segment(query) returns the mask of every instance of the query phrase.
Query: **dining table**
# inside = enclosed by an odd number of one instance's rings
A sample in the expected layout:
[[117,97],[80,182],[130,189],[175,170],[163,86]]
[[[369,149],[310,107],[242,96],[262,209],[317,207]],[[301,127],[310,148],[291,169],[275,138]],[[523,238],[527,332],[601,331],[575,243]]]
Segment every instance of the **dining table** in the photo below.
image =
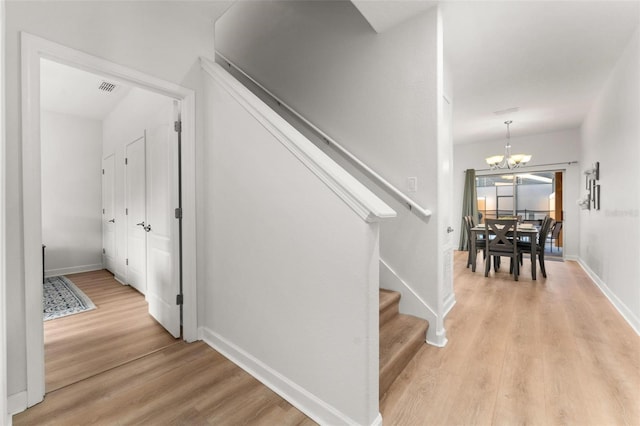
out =
[[[532,279],[536,281],[536,255],[537,251],[535,247],[539,230],[537,227],[529,223],[520,223],[517,228],[517,233],[519,238],[528,238],[532,245],[531,256],[531,271]],[[475,272],[477,252],[476,243],[479,235],[485,235],[485,224],[481,223],[471,228],[471,239],[470,243],[472,271]]]

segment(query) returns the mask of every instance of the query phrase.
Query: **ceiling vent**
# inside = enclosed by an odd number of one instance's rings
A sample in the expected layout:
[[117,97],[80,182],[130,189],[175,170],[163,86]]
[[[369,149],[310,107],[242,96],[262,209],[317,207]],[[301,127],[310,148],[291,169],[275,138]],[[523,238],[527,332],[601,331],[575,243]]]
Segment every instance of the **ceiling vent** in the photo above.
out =
[[98,89],[104,92],[105,92],[109,93],[114,91],[116,89],[116,85],[112,83],[110,83],[106,81],[102,81]]
[[519,111],[519,107],[513,107],[511,108],[505,109],[503,110],[495,111],[492,113],[499,116],[501,115],[518,112]]

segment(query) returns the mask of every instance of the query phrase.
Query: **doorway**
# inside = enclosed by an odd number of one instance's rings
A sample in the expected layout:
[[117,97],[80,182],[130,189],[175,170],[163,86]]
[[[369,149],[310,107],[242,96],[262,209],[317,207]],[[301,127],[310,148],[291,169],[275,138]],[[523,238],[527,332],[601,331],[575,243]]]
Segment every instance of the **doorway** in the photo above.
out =
[[182,172],[181,176],[183,197],[182,206],[183,263],[187,271],[183,275],[183,309],[184,341],[197,341],[196,319],[195,266],[195,125],[194,117],[195,99],[193,91],[104,60],[22,32],[21,38],[23,65],[22,69],[23,95],[23,165],[24,223],[30,223],[24,229],[26,337],[27,347],[27,407],[42,401],[44,394],[44,358],[42,312],[42,265],[41,248],[42,236],[41,213],[40,76],[40,60],[48,58],[70,66],[97,74],[179,100],[183,105],[182,116],[184,132],[182,136],[184,150],[181,158]]
[[562,229],[564,217],[563,200],[564,170],[551,170],[550,171],[522,172],[504,172],[500,174],[481,175],[476,178],[477,205],[481,221],[485,218],[497,218],[507,216],[516,216],[525,222],[540,226],[545,216],[550,216],[555,222],[555,234],[551,233],[545,245],[545,257],[552,259],[563,259],[563,246]]

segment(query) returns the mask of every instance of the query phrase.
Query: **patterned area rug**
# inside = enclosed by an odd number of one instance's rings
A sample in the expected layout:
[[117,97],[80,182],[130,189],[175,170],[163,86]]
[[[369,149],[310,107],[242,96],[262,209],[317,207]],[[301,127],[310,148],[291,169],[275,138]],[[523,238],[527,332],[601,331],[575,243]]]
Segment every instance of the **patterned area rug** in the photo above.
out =
[[89,297],[84,294],[76,285],[67,278],[63,276],[50,277],[45,279],[43,291],[44,322],[50,320],[82,312],[97,308]]

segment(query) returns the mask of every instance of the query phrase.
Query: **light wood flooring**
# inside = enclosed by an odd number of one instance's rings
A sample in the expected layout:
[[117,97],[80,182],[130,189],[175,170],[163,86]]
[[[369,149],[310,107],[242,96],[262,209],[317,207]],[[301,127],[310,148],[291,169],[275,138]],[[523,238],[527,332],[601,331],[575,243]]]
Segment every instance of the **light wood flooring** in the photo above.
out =
[[[390,388],[380,406],[385,425],[512,425],[519,424],[562,425],[640,425],[640,340],[575,262],[547,262],[548,278],[531,281],[528,259],[516,283],[508,273],[508,265],[488,278],[483,277],[481,259],[476,274],[465,268],[466,252],[455,255],[455,288],[457,303],[445,321],[449,342],[445,349],[424,345]],[[252,424],[275,425],[314,424],[308,418],[203,343],[186,344],[179,342],[148,355],[48,394],[44,402],[14,417],[15,425],[136,424],[230,424]]]
[[525,260],[519,282],[514,282],[506,262],[497,274],[492,271],[489,278],[484,278],[482,259],[475,274],[465,267],[467,252],[456,252],[454,279],[457,302],[445,321],[449,343],[443,349],[425,345],[390,388],[380,407],[386,425],[640,425],[640,339],[586,275],[576,262],[546,262],[548,278],[544,280],[538,270],[538,281],[531,281],[530,262]]
[[67,276],[98,306],[95,310],[45,322],[45,361],[47,393],[43,402],[13,417],[13,425],[109,425],[138,424],[153,425],[178,424],[182,425],[209,424],[223,425],[256,424],[302,425],[315,423],[272,391],[202,342],[188,344],[169,335],[148,313],[148,307],[142,295],[130,287],[121,285],[105,270]]
[[130,287],[119,284],[107,270],[67,275],[67,277],[95,303],[97,309],[44,322],[45,362],[46,380],[44,385],[47,393],[121,365],[173,344],[177,341],[163,329],[148,313],[148,306],[143,295]]

